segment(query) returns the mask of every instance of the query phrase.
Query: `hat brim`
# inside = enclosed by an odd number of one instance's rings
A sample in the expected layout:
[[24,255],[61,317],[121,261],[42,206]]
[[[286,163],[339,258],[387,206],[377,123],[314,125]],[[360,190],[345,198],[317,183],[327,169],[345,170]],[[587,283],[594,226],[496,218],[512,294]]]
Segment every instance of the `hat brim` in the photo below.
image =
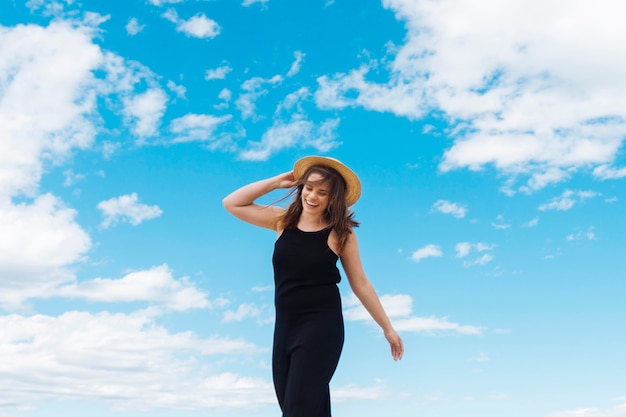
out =
[[334,169],[343,177],[346,184],[346,204],[349,206],[353,205],[359,198],[361,194],[361,185],[360,181],[355,173],[345,165],[336,159],[330,157],[316,156],[309,156],[300,159],[294,164],[293,173],[295,180],[300,179],[310,167],[317,165],[327,166]]

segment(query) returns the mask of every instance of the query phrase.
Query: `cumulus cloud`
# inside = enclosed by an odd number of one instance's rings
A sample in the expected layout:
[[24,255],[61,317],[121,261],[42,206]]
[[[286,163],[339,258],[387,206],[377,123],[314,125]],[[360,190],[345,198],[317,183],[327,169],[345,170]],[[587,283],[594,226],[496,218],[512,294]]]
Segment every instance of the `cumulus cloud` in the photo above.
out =
[[540,205],[538,209],[542,211],[547,211],[551,210],[564,211],[569,210],[574,207],[575,204],[583,201],[586,199],[592,198],[600,195],[591,191],[580,191],[566,190],[559,196],[552,199],[548,202]]
[[49,194],[37,198],[31,203],[0,205],[0,277],[0,306],[10,310],[20,307],[24,300],[44,294],[57,285],[71,281],[74,277],[67,267],[80,261],[91,247],[91,240],[87,233],[76,223],[76,210],[67,207],[57,198]]
[[413,252],[411,259],[416,262],[420,262],[423,259],[431,257],[440,257],[444,254],[441,249],[438,245],[430,244]]
[[206,294],[194,287],[186,276],[179,280],[174,278],[172,272],[166,264],[146,270],[132,272],[120,279],[96,278],[60,287],[48,294],[49,297],[62,297],[109,303],[142,301],[162,306],[169,310],[182,311],[197,308],[206,308],[211,306]]
[[158,217],[162,214],[162,210],[157,205],[149,206],[138,202],[138,197],[136,192],[128,195],[124,195],[100,202],[97,206],[102,212],[104,218],[101,224],[102,228],[108,228],[120,222],[128,222],[134,226],[138,225],[144,221]]
[[460,205],[456,203],[452,203],[446,200],[438,200],[433,204],[432,209],[440,212],[446,214],[450,214],[457,218],[464,218],[467,212],[467,208]]
[[201,38],[205,39],[207,38],[211,39],[214,38],[220,34],[221,28],[217,22],[209,18],[204,13],[198,13],[187,20],[181,19],[174,9],[168,9],[162,16],[176,25],[176,30],[183,33],[189,37]]
[[76,149],[85,149],[92,145],[96,131],[91,117],[96,109],[94,92],[99,86],[92,72],[102,64],[103,56],[98,47],[91,42],[92,31],[88,28],[74,28],[70,24],[59,21],[51,23],[47,28],[31,25],[22,25],[11,28],[0,27],[0,138],[0,196],[10,196],[20,193],[34,193],[47,164],[60,164]]
[[375,82],[368,78],[372,67],[369,63],[347,73],[320,77],[316,99],[321,108],[341,108],[352,106],[418,119],[433,111],[444,113],[452,126],[448,132],[455,142],[444,154],[439,168],[443,171],[464,168],[475,170],[491,165],[512,179],[528,178],[527,183],[519,187],[521,191],[532,191],[569,178],[575,171],[593,169],[599,179],[622,178],[626,173],[625,168],[613,166],[626,137],[626,83],[622,75],[626,70],[626,54],[615,54],[624,49],[618,39],[626,37],[626,28],[618,17],[626,12],[626,4],[605,0],[593,3],[576,1],[564,8],[561,0],[517,0],[505,2],[487,0],[478,9],[472,0],[450,0],[417,2],[410,0],[384,0],[383,4],[405,22],[407,33],[404,44],[392,49],[394,57],[385,57],[389,74],[387,82]]
[[[86,12],[81,20],[75,18],[69,22],[58,18],[45,27],[31,24],[0,28],[0,152],[0,270],[0,307],[7,309],[24,308],[24,300],[44,296],[59,286],[76,280],[72,267],[83,260],[91,247],[91,238],[76,221],[76,211],[52,194],[39,194],[39,184],[43,175],[53,167],[62,165],[77,151],[92,147],[104,121],[98,106],[99,101],[105,102],[114,113],[123,115],[131,128],[141,135],[153,132],[154,118],[149,117],[151,106],[147,105],[156,85],[155,77],[150,71],[136,63],[129,62],[110,52],[103,51],[92,39],[98,35],[98,25],[106,19]],[[69,169],[65,169],[65,186],[73,185],[83,177]],[[105,142],[102,146],[105,157],[115,151],[120,145]],[[14,203],[14,197],[21,197],[19,205]],[[31,6],[42,7],[45,2],[40,2]],[[135,91],[140,84],[143,92]]]
[[[463,325],[451,322],[446,318],[412,316],[412,307],[413,299],[407,295],[400,294],[398,295],[382,295],[380,298],[382,304],[394,324],[395,330],[402,331],[433,334],[434,333],[449,332],[472,335],[481,334],[483,329],[477,326]],[[372,324],[376,324],[354,294],[351,294],[343,299],[344,311],[344,316],[347,321],[363,321]]]
[[0,381],[0,391],[18,407],[47,399],[70,398],[74,399],[114,401],[117,408],[132,408],[146,410],[157,408],[196,409],[211,407],[248,407],[275,403],[271,382],[262,379],[245,377],[229,373],[214,372],[209,364],[209,359],[216,356],[255,355],[265,351],[250,342],[214,336],[203,338],[191,332],[170,332],[156,322],[153,310],[143,310],[130,314],[101,312],[96,314],[74,311],[65,313],[57,317],[44,315],[22,316],[18,315],[0,316],[0,349],[3,359],[3,377]]

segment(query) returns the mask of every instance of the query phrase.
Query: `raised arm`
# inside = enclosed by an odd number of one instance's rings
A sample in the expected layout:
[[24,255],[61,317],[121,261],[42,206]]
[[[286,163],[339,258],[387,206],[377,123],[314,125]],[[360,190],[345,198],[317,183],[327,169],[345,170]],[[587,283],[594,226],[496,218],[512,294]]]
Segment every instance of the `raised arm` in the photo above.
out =
[[389,342],[393,359],[397,361],[402,358],[404,352],[404,348],[402,340],[393,327],[384,309],[376,292],[365,273],[360,258],[358,243],[354,230],[353,229],[342,249],[340,257],[342,265],[352,289],[354,293],[375,321],[382,329],[386,338]]
[[254,225],[274,230],[277,228],[277,221],[284,212],[284,209],[276,206],[265,206],[254,203],[256,199],[276,189],[293,187],[298,183],[294,179],[293,172],[287,172],[273,177],[255,182],[242,187],[233,192],[223,199],[222,203],[226,210],[238,218]]

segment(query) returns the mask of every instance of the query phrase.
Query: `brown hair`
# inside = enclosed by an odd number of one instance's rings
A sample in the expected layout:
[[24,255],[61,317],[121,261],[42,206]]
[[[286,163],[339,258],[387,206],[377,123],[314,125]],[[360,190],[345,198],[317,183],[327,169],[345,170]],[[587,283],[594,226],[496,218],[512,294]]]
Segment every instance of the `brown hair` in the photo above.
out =
[[310,175],[316,172],[323,178],[317,182],[327,182],[329,186],[329,202],[324,214],[324,220],[337,233],[339,240],[339,252],[343,248],[353,227],[358,227],[359,223],[354,218],[354,214],[346,204],[346,184],[344,178],[334,169],[324,165],[313,165],[306,170],[304,174],[300,177],[299,182],[295,189],[291,192],[296,194],[294,199],[283,216],[279,221],[285,229],[292,229],[297,227],[300,216],[303,212],[302,199],[302,191]]

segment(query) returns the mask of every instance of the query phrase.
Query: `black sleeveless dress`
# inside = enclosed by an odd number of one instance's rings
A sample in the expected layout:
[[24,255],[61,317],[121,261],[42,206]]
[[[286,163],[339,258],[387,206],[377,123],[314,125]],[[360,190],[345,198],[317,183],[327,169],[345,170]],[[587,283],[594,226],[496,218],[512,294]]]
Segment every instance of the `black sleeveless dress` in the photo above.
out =
[[276,317],[272,365],[275,390],[284,417],[331,417],[329,383],[338,363],[344,340],[344,328],[340,296],[337,284],[341,278],[336,265],[338,257],[326,244],[332,228],[314,232],[306,232],[296,229],[285,229],[276,242],[273,256]]

